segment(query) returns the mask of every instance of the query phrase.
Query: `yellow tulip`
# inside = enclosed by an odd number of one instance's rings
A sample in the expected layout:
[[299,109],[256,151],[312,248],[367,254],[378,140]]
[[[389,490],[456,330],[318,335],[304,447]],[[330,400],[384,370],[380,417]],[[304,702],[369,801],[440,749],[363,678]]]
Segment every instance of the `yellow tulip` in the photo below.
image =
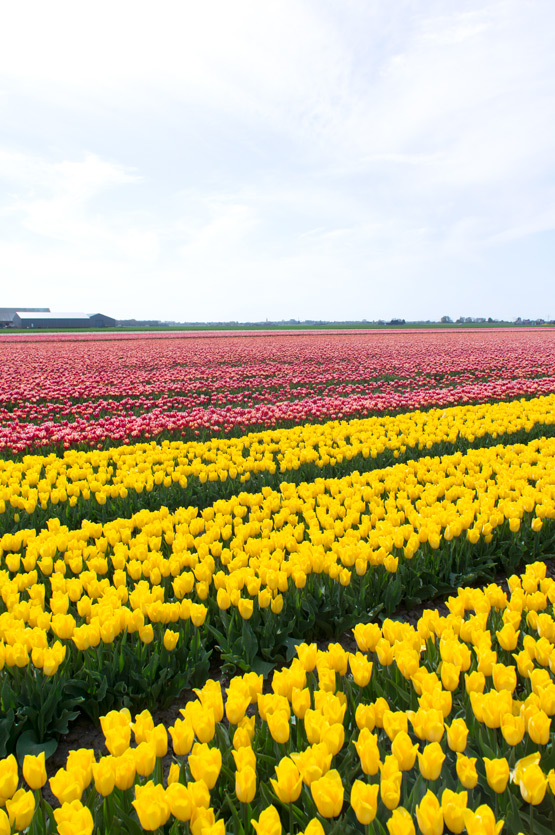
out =
[[35,756],[31,755],[25,755],[23,765],[23,775],[30,788],[34,790],[42,788],[45,784],[47,780],[47,775],[45,765],[45,754],[43,750],[39,755]]
[[281,835],[282,831],[282,826],[279,814],[276,808],[272,805],[262,811],[262,812],[259,816],[258,820],[252,819],[251,823],[258,835]]
[[235,790],[237,798],[241,803],[249,803],[255,798],[257,782],[255,769],[250,766],[246,765],[236,772],[235,786]]
[[316,666],[317,654],[317,645],[313,643],[309,645],[303,643],[296,646],[297,655],[302,666],[306,672],[312,672]]
[[4,810],[0,808],[0,835],[11,835],[12,831],[11,825],[8,816]]
[[375,727],[375,710],[374,705],[370,704],[366,705],[361,703],[357,705],[355,713],[355,721],[360,731],[365,726],[369,731],[373,731]]
[[393,812],[387,823],[387,827],[390,835],[415,835],[415,829],[412,816],[404,807],[398,807]]
[[114,758],[115,780],[115,784],[121,791],[128,789],[132,786],[135,779],[136,771],[135,757],[132,751],[128,749],[122,756]]
[[476,767],[477,758],[470,758],[458,753],[457,758],[456,767],[457,775],[462,785],[467,789],[472,789],[477,785],[478,777]]
[[52,792],[61,804],[70,803],[74,800],[80,800],[83,792],[83,788],[77,774],[67,772],[64,768],[60,768],[56,773],[49,781],[50,788]]
[[179,821],[189,821],[192,813],[192,803],[191,794],[188,787],[176,780],[169,784],[166,790],[166,801],[169,805],[171,814]]
[[35,809],[35,799],[32,792],[21,788],[10,798],[6,800],[6,807],[11,826],[18,830],[24,830],[30,825]]
[[277,742],[282,744],[288,742],[290,735],[290,730],[289,717],[286,711],[282,710],[277,710],[274,712],[267,714],[266,719],[272,738]]
[[500,645],[504,650],[511,651],[515,649],[517,645],[520,632],[516,630],[514,626],[510,623],[505,623],[502,629],[496,632],[496,635]]
[[306,687],[300,689],[294,686],[291,696],[291,701],[293,712],[298,719],[303,720],[307,710],[310,708],[311,702],[311,697],[310,690]]
[[225,706],[225,713],[230,724],[237,725],[245,715],[247,709],[250,703],[250,694],[237,688],[229,688]]
[[354,743],[361,762],[361,766],[364,773],[371,776],[378,772],[381,759],[378,744],[378,740],[377,736],[371,733],[367,728],[363,728],[360,732],[358,738]]
[[486,776],[489,787],[494,791],[499,794],[504,792],[509,779],[509,766],[508,761],[504,758],[492,759],[484,758],[484,763],[486,772]]
[[252,617],[254,608],[254,604],[252,599],[241,598],[239,601],[238,606],[239,613],[244,620],[248,620]]
[[506,690],[513,694],[517,684],[516,669],[512,666],[506,666],[502,664],[494,664],[492,670],[493,683],[495,688],[497,691]]
[[196,604],[192,603],[190,609],[190,614],[191,620],[195,627],[199,627],[203,625],[205,621],[208,611],[207,607],[202,604]]
[[485,676],[483,672],[475,671],[469,674],[465,674],[465,684],[466,692],[469,694],[473,692],[478,693],[483,693],[485,686]]
[[139,744],[136,748],[131,749],[135,759],[135,764],[136,772],[141,776],[146,777],[151,775],[154,769],[156,762],[156,748],[153,743],[144,741]]
[[213,788],[220,774],[222,763],[222,755],[220,750],[214,747],[210,748],[206,743],[195,743],[188,759],[190,770],[195,781],[203,780],[206,784],[209,790]]
[[338,771],[333,769],[329,771],[319,779],[312,782],[310,786],[312,796],[319,812],[322,817],[329,818],[337,817],[341,812],[344,800],[344,791],[340,775]]
[[423,753],[418,753],[419,766],[420,772],[425,779],[432,780],[438,779],[445,759],[445,755],[439,742],[433,742],[424,747]]
[[167,753],[168,743],[168,735],[165,727],[161,722],[148,733],[147,740],[154,747],[155,751],[156,757],[161,758],[165,757]]
[[131,803],[134,807],[142,827],[148,831],[153,831],[166,823],[170,815],[170,807],[166,796],[166,792],[162,786],[150,781],[143,786],[135,785],[135,800]]
[[169,651],[173,650],[176,646],[179,639],[179,633],[168,629],[164,633],[163,642],[165,649]]
[[443,813],[443,817],[445,824],[450,831],[456,835],[460,835],[465,828],[464,815],[467,807],[468,795],[467,791],[459,792],[454,792],[446,788],[442,793],[441,804]]
[[507,744],[514,746],[520,743],[524,737],[525,729],[525,724],[523,716],[515,716],[509,713],[502,715],[501,722],[501,732]]
[[329,770],[332,759],[332,755],[327,746],[323,743],[319,743],[311,746],[299,753],[295,752],[291,753],[291,758],[298,768],[305,785],[310,786],[313,781],[318,779]]
[[382,801],[387,808],[391,810],[397,807],[400,801],[402,778],[402,772],[399,771],[386,776],[382,773],[380,784],[380,794]]
[[355,654],[351,653],[349,655],[349,667],[350,667],[354,682],[361,687],[365,687],[369,682],[371,678],[373,666],[372,662],[368,660],[366,656],[359,652]]
[[275,769],[277,779],[271,779],[270,781],[275,792],[279,800],[283,803],[294,803],[300,795],[302,787],[302,776],[295,762],[289,757],[283,757]]
[[174,723],[174,725],[169,728],[169,732],[172,738],[172,744],[174,753],[178,756],[183,756],[188,754],[194,742],[194,732],[193,727],[190,721],[186,719],[178,719]]
[[4,804],[8,798],[12,797],[17,789],[19,778],[17,762],[13,754],[4,759],[0,760],[0,803]]
[[448,690],[452,691],[458,688],[461,669],[460,665],[445,661],[443,661],[441,665],[441,680],[444,687]]
[[393,741],[396,735],[402,731],[406,733],[408,729],[408,718],[406,713],[402,711],[391,711],[391,710],[384,713],[383,720],[383,727],[389,739]]
[[325,835],[325,831],[321,823],[317,818],[312,818],[305,828],[303,835]]
[[467,742],[468,729],[463,718],[454,719],[450,727],[447,727],[447,737],[449,748],[455,752],[461,753],[465,750]]
[[111,794],[115,785],[115,766],[113,757],[102,757],[98,763],[93,763],[92,768],[93,776],[97,793],[105,797]]
[[400,731],[395,737],[391,747],[392,753],[397,760],[401,771],[407,771],[413,768],[416,758],[418,750],[418,745],[412,743],[410,736],[404,731]]
[[443,818],[443,811],[437,798],[429,789],[420,803],[416,805],[416,814],[419,827],[423,835],[442,835],[444,823]]
[[88,807],[82,805],[79,800],[74,800],[70,803],[64,803],[60,809],[54,810],[54,815],[56,822],[59,835],[92,835],[94,824],[92,813]]
[[153,730],[154,726],[153,718],[148,710],[144,710],[135,717],[135,721],[131,725],[134,734],[135,740],[137,744],[148,740],[149,733]]
[[356,815],[358,822],[366,826],[372,822],[376,816],[377,810],[377,801],[379,788],[378,784],[371,785],[356,779],[351,790],[350,803]]
[[527,730],[529,735],[533,742],[539,745],[547,745],[549,741],[550,737],[551,720],[542,709],[540,710],[529,718]]
[[215,717],[213,709],[208,707],[204,707],[199,701],[191,701],[187,703],[186,708],[180,710],[185,719],[191,722],[195,735],[201,743],[207,743],[211,741],[215,734]]
[[475,811],[467,810],[464,817],[467,835],[498,835],[503,826],[503,821],[496,821],[493,811],[486,805],[482,805]]
[[203,833],[211,832],[216,825],[214,810],[210,807],[193,807],[189,826],[192,835],[203,835]]
[[523,800],[532,805],[539,805],[544,799],[548,783],[546,776],[542,770],[538,763],[531,763],[526,767],[520,768],[518,782]]
[[256,770],[256,754],[250,745],[232,751],[233,756],[237,770],[240,770],[248,766]]

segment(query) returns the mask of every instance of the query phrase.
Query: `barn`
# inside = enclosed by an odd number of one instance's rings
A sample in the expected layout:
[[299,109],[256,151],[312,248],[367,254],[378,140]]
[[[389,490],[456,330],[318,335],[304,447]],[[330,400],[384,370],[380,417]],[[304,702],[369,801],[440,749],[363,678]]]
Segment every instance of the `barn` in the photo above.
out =
[[115,319],[101,314],[91,314],[72,312],[30,312],[19,310],[15,314],[12,321],[12,327],[30,329],[48,328],[61,329],[115,327],[116,323]]
[[48,307],[31,308],[19,307],[5,307],[0,309],[0,328],[9,327],[13,325],[13,319],[17,312],[32,313],[38,313],[51,312]]

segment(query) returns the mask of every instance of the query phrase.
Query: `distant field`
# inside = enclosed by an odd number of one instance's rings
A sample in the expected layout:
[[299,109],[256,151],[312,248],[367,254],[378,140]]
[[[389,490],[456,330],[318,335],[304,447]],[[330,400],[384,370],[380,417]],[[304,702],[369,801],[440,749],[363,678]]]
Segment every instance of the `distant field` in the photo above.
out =
[[[409,322],[403,325],[378,324],[363,322],[337,323],[314,324],[290,323],[278,324],[267,323],[245,324],[197,324],[169,326],[103,328],[100,332],[195,331],[273,331],[306,330],[381,330],[440,329],[444,330],[461,329],[467,330],[478,329],[523,327],[510,322],[484,323],[447,323]],[[75,329],[63,328],[42,328],[32,332],[48,333],[69,332],[99,332],[97,329],[79,328]],[[22,329],[8,328],[9,333],[28,333],[30,329]],[[535,325],[526,327],[535,327],[544,328],[550,325]]]

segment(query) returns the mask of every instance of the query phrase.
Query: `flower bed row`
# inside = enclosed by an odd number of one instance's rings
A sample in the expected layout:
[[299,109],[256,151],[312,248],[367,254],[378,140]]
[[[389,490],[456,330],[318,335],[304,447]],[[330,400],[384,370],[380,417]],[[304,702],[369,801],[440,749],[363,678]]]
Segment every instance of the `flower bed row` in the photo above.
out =
[[39,447],[66,448],[81,444],[127,443],[137,438],[223,433],[309,421],[314,422],[374,413],[550,393],[555,387],[554,331],[520,331],[514,332],[421,332],[417,334],[334,334],[273,335],[260,339],[136,339],[121,343],[106,341],[36,343],[32,352],[27,344],[2,344],[2,378],[0,382],[0,448],[19,454]]
[[283,483],[278,492],[265,487],[259,494],[242,493],[203,510],[185,507],[172,514],[166,508],[103,524],[86,522],[73,531],[53,519],[43,531],[24,530],[1,537],[0,661],[3,665],[1,698],[6,716],[0,723],[0,742],[5,750],[37,744],[63,732],[77,709],[94,714],[113,705],[152,703],[159,697],[171,698],[195,677],[205,674],[209,649],[217,646],[224,663],[237,668],[267,670],[286,655],[293,641],[342,631],[364,615],[392,612],[399,603],[421,601],[473,579],[490,575],[501,565],[508,571],[537,554],[553,552],[555,505],[554,439],[541,439],[522,445],[502,446],[419,460],[368,473],[301,484]]
[[41,528],[54,516],[73,528],[84,518],[103,522],[132,513],[142,507],[155,508],[164,505],[172,509],[186,505],[206,507],[219,498],[229,498],[245,486],[254,493],[266,486],[277,488],[282,479],[308,481],[320,476],[342,476],[355,470],[364,471],[417,457],[423,453],[443,454],[449,451],[464,451],[471,446],[530,439],[555,432],[555,394],[533,399],[462,406],[348,421],[331,421],[327,423],[253,433],[235,439],[215,439],[203,442],[166,442],[117,447],[102,451],[68,451],[62,456],[28,455],[21,461],[0,461],[0,532],[25,527]]
[[509,594],[493,584],[483,590],[464,588],[448,601],[450,615],[441,618],[436,610],[425,611],[415,628],[398,620],[358,624],[353,631],[359,651],[349,653],[338,643],[323,650],[304,642],[295,648],[296,656],[291,665],[273,673],[271,688],[264,688],[262,677],[253,673],[233,678],[224,695],[219,682],[206,681],[170,728],[155,724],[147,710],[133,718],[128,710],[112,711],[101,718],[107,753],[83,749],[70,752],[66,766],[50,778],[49,787],[60,805],[53,810],[40,793],[47,780],[43,755],[22,757],[24,786],[14,756],[0,762],[0,832],[31,827],[33,833],[46,833],[56,827],[60,835],[90,835],[110,832],[209,835],[282,835],[319,835],[341,831],[396,835],[463,833],[482,835],[530,833],[546,835],[552,831],[555,785],[555,756],[552,718],[555,714],[555,654],[555,581],[546,577],[546,563],[536,562],[520,577],[509,578]]

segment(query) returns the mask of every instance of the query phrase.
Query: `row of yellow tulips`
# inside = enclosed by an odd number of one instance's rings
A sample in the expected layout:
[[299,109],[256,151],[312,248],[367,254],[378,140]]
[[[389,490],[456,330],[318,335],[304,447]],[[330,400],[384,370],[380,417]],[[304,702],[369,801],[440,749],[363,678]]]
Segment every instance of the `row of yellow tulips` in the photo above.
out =
[[155,724],[148,710],[132,718],[128,710],[112,711],[101,719],[107,753],[98,759],[92,750],[71,751],[66,765],[48,783],[61,807],[52,812],[39,793],[47,779],[43,755],[24,757],[22,774],[30,790],[20,787],[15,757],[0,760],[0,833],[33,826],[36,833],[46,832],[48,818],[55,818],[60,835],[151,831],[197,835],[306,833],[312,835],[341,830],[397,835],[460,833],[493,835],[498,832],[547,834],[555,806],[555,754],[551,724],[555,711],[555,621],[553,617],[555,581],[547,577],[545,563],[537,562],[509,580],[509,594],[493,584],[483,590],[466,588],[448,601],[450,613],[444,617],[435,610],[425,610],[416,627],[400,621],[358,624],[353,631],[358,649],[352,653],[335,643],[320,651],[315,645],[299,644],[292,664],[273,674],[271,689],[263,687],[262,677],[251,673],[232,679],[224,694],[219,682],[208,680],[170,728]]
[[533,399],[418,411],[392,416],[383,416],[251,433],[239,438],[215,439],[204,442],[153,442],[113,448],[103,451],[66,451],[63,456],[26,455],[21,461],[0,460],[0,515],[6,516],[4,525],[17,525],[17,516],[32,517],[36,510],[49,511],[53,516],[62,508],[81,507],[84,517],[110,502],[132,511],[144,498],[144,494],[154,491],[163,505],[165,493],[177,504],[196,503],[203,484],[229,482],[238,486],[259,478],[291,474],[309,468],[314,472],[330,467],[341,468],[357,466],[366,469],[372,466],[371,461],[385,453],[397,457],[413,450],[415,456],[438,445],[473,444],[477,439],[494,438],[551,427],[555,424],[555,394]]
[[[214,596],[221,611],[234,606],[246,620],[252,615],[254,602],[277,613],[283,605],[283,596],[307,586],[308,579],[326,576],[344,586],[383,565],[391,574],[425,548],[439,555],[440,544],[454,542],[471,555],[470,544],[491,542],[496,528],[508,526],[516,542],[541,530],[544,519],[555,518],[555,474],[552,467],[555,439],[540,439],[525,445],[491,447],[433,459],[428,458],[367,473],[297,485],[283,483],[280,491],[265,489],[259,494],[243,494],[198,512],[196,508],[184,508],[171,515],[165,508],[155,512],[146,511],[103,525],[84,522],[79,530],[69,530],[54,519],[44,531],[26,530],[0,538],[4,568],[0,571],[0,593],[5,611],[0,617],[0,648],[10,665],[17,646],[46,649],[45,632],[83,647],[97,633],[110,642],[123,631],[140,631],[149,623],[167,623],[192,619],[197,626],[205,620],[209,595]],[[530,519],[527,530],[521,525],[524,518]]]

